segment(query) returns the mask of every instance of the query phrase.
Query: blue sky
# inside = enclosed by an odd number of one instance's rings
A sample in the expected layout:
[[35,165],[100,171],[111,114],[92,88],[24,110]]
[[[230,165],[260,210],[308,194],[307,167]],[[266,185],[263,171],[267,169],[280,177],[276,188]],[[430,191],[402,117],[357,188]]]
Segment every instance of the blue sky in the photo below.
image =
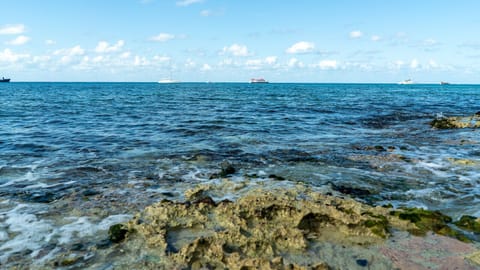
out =
[[170,77],[183,81],[213,81],[242,82],[254,77],[263,77],[272,82],[396,82],[409,78],[421,83],[437,83],[442,80],[457,83],[480,83],[480,15],[480,1],[412,0],[392,1],[370,0],[299,0],[295,1],[261,0],[253,1],[179,0],[1,0],[2,12],[0,19],[0,76],[11,77],[16,81],[154,81]]

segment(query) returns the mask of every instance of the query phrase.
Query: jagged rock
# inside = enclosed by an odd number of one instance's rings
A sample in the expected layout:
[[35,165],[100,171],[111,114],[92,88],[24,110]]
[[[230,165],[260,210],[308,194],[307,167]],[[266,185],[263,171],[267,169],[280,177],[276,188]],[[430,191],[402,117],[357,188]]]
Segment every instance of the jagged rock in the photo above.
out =
[[[310,266],[294,264],[284,261],[281,255],[292,251],[301,252],[306,250],[310,241],[321,241],[328,240],[344,243],[367,245],[381,241],[388,235],[388,211],[381,207],[373,208],[348,199],[343,199],[312,192],[305,193],[305,197],[297,197],[294,191],[282,190],[271,191],[255,190],[242,197],[236,202],[215,203],[209,196],[190,204],[170,201],[166,200],[148,207],[128,224],[129,231],[134,231],[136,237],[161,254],[166,254],[172,264],[193,269],[208,268],[219,268],[240,269],[244,267],[258,269],[329,269],[327,264],[318,260]],[[206,187],[190,192],[195,194]]]
[[[129,237],[120,245],[130,249],[134,248],[149,258],[159,258],[154,261],[148,260],[148,269],[316,269],[330,269],[329,262],[312,255],[312,247],[324,243],[332,243],[339,246],[360,248],[371,245],[381,244],[389,237],[392,230],[408,231],[414,234],[421,234],[430,230],[440,234],[456,237],[462,236],[448,226],[452,219],[438,212],[418,209],[395,209],[369,206],[350,199],[340,198],[315,192],[301,185],[289,188],[250,189],[244,193],[234,202],[226,200],[216,202],[213,198],[204,195],[206,191],[213,193],[215,186],[202,185],[186,192],[196,199],[187,203],[164,200],[148,207],[121,228]],[[369,267],[373,259],[359,258],[349,262],[352,267]],[[294,256],[303,260],[293,260]]]
[[430,124],[433,127],[439,129],[448,129],[471,128],[480,128],[480,115],[475,114],[475,115],[463,117],[439,117],[431,121]]

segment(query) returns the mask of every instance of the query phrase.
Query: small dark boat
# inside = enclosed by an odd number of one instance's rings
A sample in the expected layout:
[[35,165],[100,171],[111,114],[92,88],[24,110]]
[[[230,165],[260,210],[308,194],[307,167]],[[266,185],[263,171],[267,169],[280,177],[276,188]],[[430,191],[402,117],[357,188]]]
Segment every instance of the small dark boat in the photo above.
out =
[[10,78],[6,78],[2,77],[2,80],[1,78],[0,82],[10,82]]

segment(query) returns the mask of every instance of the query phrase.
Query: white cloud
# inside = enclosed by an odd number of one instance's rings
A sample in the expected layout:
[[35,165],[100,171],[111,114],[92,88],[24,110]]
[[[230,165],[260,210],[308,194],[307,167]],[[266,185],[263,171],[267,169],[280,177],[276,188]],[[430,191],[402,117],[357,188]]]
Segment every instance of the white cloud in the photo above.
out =
[[57,50],[52,54],[55,55],[61,56],[60,61],[61,64],[68,64],[72,62],[75,58],[79,56],[83,56],[85,54],[85,50],[78,45],[77,46],[70,48]]
[[269,65],[272,65],[276,63],[278,58],[275,56],[270,56],[265,58],[265,63]]
[[328,70],[337,69],[338,65],[338,62],[335,60],[323,60],[318,63],[313,65],[312,66],[316,68],[320,68],[322,70]]
[[196,67],[196,65],[195,61],[194,61],[191,59],[187,59],[185,63],[185,68],[189,68],[191,69]]
[[361,31],[356,30],[356,31],[349,32],[351,33],[349,34],[350,38],[355,39],[360,38],[364,35],[363,34]]
[[205,17],[216,16],[220,16],[224,15],[225,11],[224,9],[210,10],[212,9],[205,9],[200,12],[201,17],[202,16]]
[[137,57],[136,55],[134,61],[133,65],[138,67],[139,66],[147,66],[151,63],[144,57],[141,57],[137,55]]
[[381,40],[381,37],[377,35],[373,35],[371,38],[372,41],[376,42]]
[[34,56],[32,62],[35,63],[44,63],[50,61],[51,57],[49,56],[43,55],[45,56]]
[[108,42],[104,41],[100,41],[96,47],[95,50],[95,52],[100,53],[107,53],[116,52],[121,50],[125,43],[123,40],[119,40],[116,44],[110,46],[110,45]]
[[63,49],[58,50],[53,53],[55,55],[75,56],[79,56],[84,54],[85,52],[85,50],[79,45],[76,46],[71,48]]
[[277,62],[278,57],[274,56],[269,56],[263,59],[252,59],[248,60],[245,62],[245,66],[247,69],[251,69],[256,70],[264,68],[276,68],[278,67]]
[[434,39],[429,38],[429,39],[424,40],[423,43],[424,46],[433,46],[438,45],[438,42]]
[[287,66],[290,68],[298,67],[303,68],[305,66],[303,62],[300,61],[296,58],[292,58],[288,60]]
[[428,64],[428,68],[430,68],[434,69],[439,67],[439,66],[435,60],[431,59],[432,60],[429,60]]
[[0,35],[16,35],[21,34],[25,32],[25,27],[23,24],[20,24],[16,25],[6,25],[2,27],[0,27]]
[[190,6],[190,5],[203,2],[203,0],[181,0],[183,1],[178,1],[176,2],[177,6]]
[[213,11],[209,10],[202,10],[200,13],[201,16],[208,17],[213,15]]
[[13,52],[9,49],[8,48],[1,51],[0,52],[0,62],[15,63],[22,59],[25,59],[30,57],[30,55],[28,54],[17,54]]
[[247,46],[244,45],[234,44],[232,46],[226,47],[223,48],[221,53],[222,55],[229,54],[233,55],[234,56],[248,56],[250,55],[250,51],[249,53]]
[[6,44],[13,45],[23,45],[30,41],[30,38],[26,36],[22,35],[21,35],[16,38],[10,41],[6,42]]
[[52,45],[56,44],[56,41],[52,40],[45,40],[45,44],[48,45]]
[[405,62],[401,60],[398,60],[394,62],[394,68],[397,69],[401,69],[405,64]]
[[167,56],[163,56],[155,55],[153,58],[153,59],[155,62],[164,63],[171,61],[171,58]]
[[126,59],[130,57],[131,56],[131,52],[123,52],[120,56],[121,59]]
[[415,69],[419,68],[420,64],[417,59],[413,59],[410,63],[410,67],[411,69]]
[[175,38],[175,35],[174,35],[167,33],[161,33],[157,35],[150,38],[150,40],[160,42],[165,42],[171,40]]
[[201,71],[208,71],[212,70],[212,67],[208,64],[203,64],[202,68],[201,66]]
[[292,54],[300,54],[309,53],[313,52],[315,48],[315,44],[311,42],[301,41],[294,44],[286,50],[287,53]]

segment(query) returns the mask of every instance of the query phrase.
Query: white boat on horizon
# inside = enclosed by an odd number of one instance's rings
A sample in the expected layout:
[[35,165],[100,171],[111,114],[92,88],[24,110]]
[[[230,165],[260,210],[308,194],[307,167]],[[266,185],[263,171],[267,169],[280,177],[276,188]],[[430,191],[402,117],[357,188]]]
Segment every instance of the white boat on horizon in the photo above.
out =
[[159,80],[158,83],[163,84],[178,83],[180,83],[180,81],[169,79],[161,79],[163,80]]
[[407,80],[402,81],[397,84],[404,85],[408,85],[413,84],[413,81],[411,79],[407,79]]

